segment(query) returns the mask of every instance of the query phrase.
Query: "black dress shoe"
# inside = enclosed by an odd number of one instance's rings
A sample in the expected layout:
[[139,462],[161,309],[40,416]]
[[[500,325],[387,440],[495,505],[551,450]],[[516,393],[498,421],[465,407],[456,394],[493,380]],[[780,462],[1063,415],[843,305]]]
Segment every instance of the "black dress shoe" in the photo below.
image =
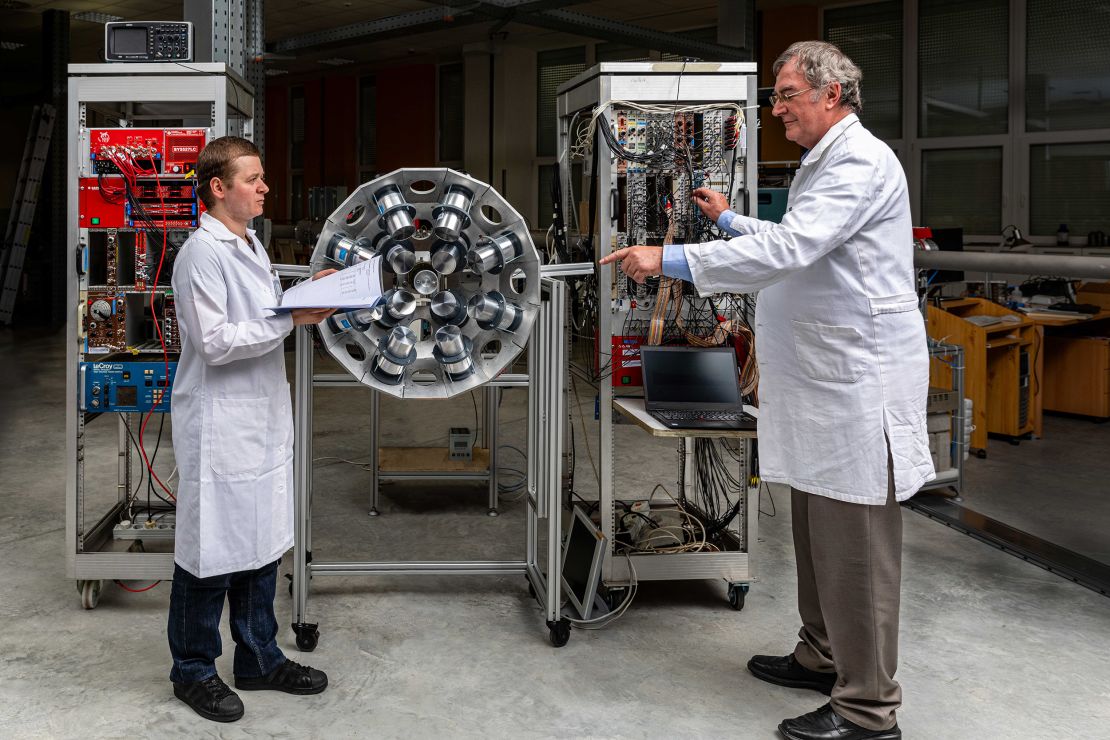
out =
[[244,678],[236,677],[235,682],[236,688],[243,690],[277,690],[292,694],[302,695],[317,694],[325,690],[328,684],[328,679],[324,672],[297,663],[287,659],[284,663],[266,676],[253,678]]
[[244,715],[244,706],[240,699],[217,674],[205,679],[189,683],[173,683],[174,695],[203,717],[210,720],[221,722],[234,722]]
[[792,654],[783,657],[757,655],[752,657],[747,664],[749,671],[759,679],[778,685],[787,687],[812,689],[829,696],[837,680],[837,674],[812,671],[799,664]]
[[778,728],[782,735],[789,740],[899,740],[903,737],[897,724],[886,730],[870,730],[857,725],[840,716],[832,709],[831,704],[827,704],[819,709],[796,718],[784,720]]

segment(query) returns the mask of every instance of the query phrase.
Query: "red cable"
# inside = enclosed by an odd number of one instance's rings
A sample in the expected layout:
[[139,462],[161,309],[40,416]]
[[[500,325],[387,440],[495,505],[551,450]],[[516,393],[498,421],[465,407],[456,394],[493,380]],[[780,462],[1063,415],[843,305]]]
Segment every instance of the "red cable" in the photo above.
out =
[[133,589],[129,587],[124,585],[120,580],[114,580],[115,584],[126,591],[133,593],[141,593],[150,590],[159,584],[162,581],[156,581],[149,586],[143,588],[137,589]]
[[162,217],[163,245],[157,269],[150,290],[151,311],[153,323],[162,348],[164,362],[165,384],[161,393],[156,392],[156,400],[144,418],[139,431],[139,445],[141,453],[150,475],[175,503],[177,498],[160,479],[153,470],[146,453],[143,438],[146,426],[156,409],[161,406],[165,394],[171,387],[168,356],[164,335],[159,324],[155,308],[154,297],[163,265],[168,242],[168,224],[164,196],[156,168],[153,173],[156,181],[156,188],[162,208]]

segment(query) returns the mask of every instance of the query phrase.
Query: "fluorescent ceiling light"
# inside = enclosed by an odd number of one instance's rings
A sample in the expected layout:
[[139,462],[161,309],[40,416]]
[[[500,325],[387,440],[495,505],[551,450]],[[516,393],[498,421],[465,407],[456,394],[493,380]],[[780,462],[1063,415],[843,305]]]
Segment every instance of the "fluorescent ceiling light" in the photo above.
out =
[[265,75],[269,77],[278,76],[288,74],[288,70],[280,69],[269,68],[265,70]]
[[16,50],[27,45],[22,43],[17,42],[7,41],[0,41],[0,49],[5,50]]
[[319,63],[331,66],[341,66],[353,63],[354,60],[343,58],[336,57],[332,58],[318,60]]

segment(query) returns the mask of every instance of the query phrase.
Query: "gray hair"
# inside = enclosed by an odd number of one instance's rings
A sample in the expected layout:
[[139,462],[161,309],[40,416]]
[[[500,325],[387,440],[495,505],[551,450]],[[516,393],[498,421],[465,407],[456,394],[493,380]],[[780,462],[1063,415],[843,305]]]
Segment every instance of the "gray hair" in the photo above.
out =
[[820,41],[801,41],[793,44],[777,58],[773,65],[773,72],[775,76],[792,59],[809,84],[815,88],[820,88],[837,81],[841,86],[841,105],[859,114],[862,109],[861,87],[862,73],[858,66],[835,45]]

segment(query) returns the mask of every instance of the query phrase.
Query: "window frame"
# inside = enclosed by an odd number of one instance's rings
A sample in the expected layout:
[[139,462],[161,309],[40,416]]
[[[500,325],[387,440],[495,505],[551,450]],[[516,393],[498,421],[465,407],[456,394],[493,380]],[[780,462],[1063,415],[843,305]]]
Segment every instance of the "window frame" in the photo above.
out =
[[[1110,143],[1110,128],[1031,132],[1026,130],[1026,63],[1028,20],[1028,0],[1009,0],[1007,30],[1009,38],[1008,72],[1009,76],[1008,133],[970,136],[922,137],[918,136],[919,88],[919,70],[918,65],[920,0],[903,0],[902,127],[901,138],[884,140],[895,152],[906,171],[914,223],[921,223],[923,160],[929,150],[1002,147],[1003,184],[1000,205],[1000,222],[1004,225],[1015,224],[1034,245],[1055,246],[1055,234],[1031,234],[1031,148],[1037,144]],[[824,35],[826,10],[873,4],[878,0],[858,0],[820,7],[818,23]],[[968,234],[964,235],[967,243],[999,244],[1000,234]]]

